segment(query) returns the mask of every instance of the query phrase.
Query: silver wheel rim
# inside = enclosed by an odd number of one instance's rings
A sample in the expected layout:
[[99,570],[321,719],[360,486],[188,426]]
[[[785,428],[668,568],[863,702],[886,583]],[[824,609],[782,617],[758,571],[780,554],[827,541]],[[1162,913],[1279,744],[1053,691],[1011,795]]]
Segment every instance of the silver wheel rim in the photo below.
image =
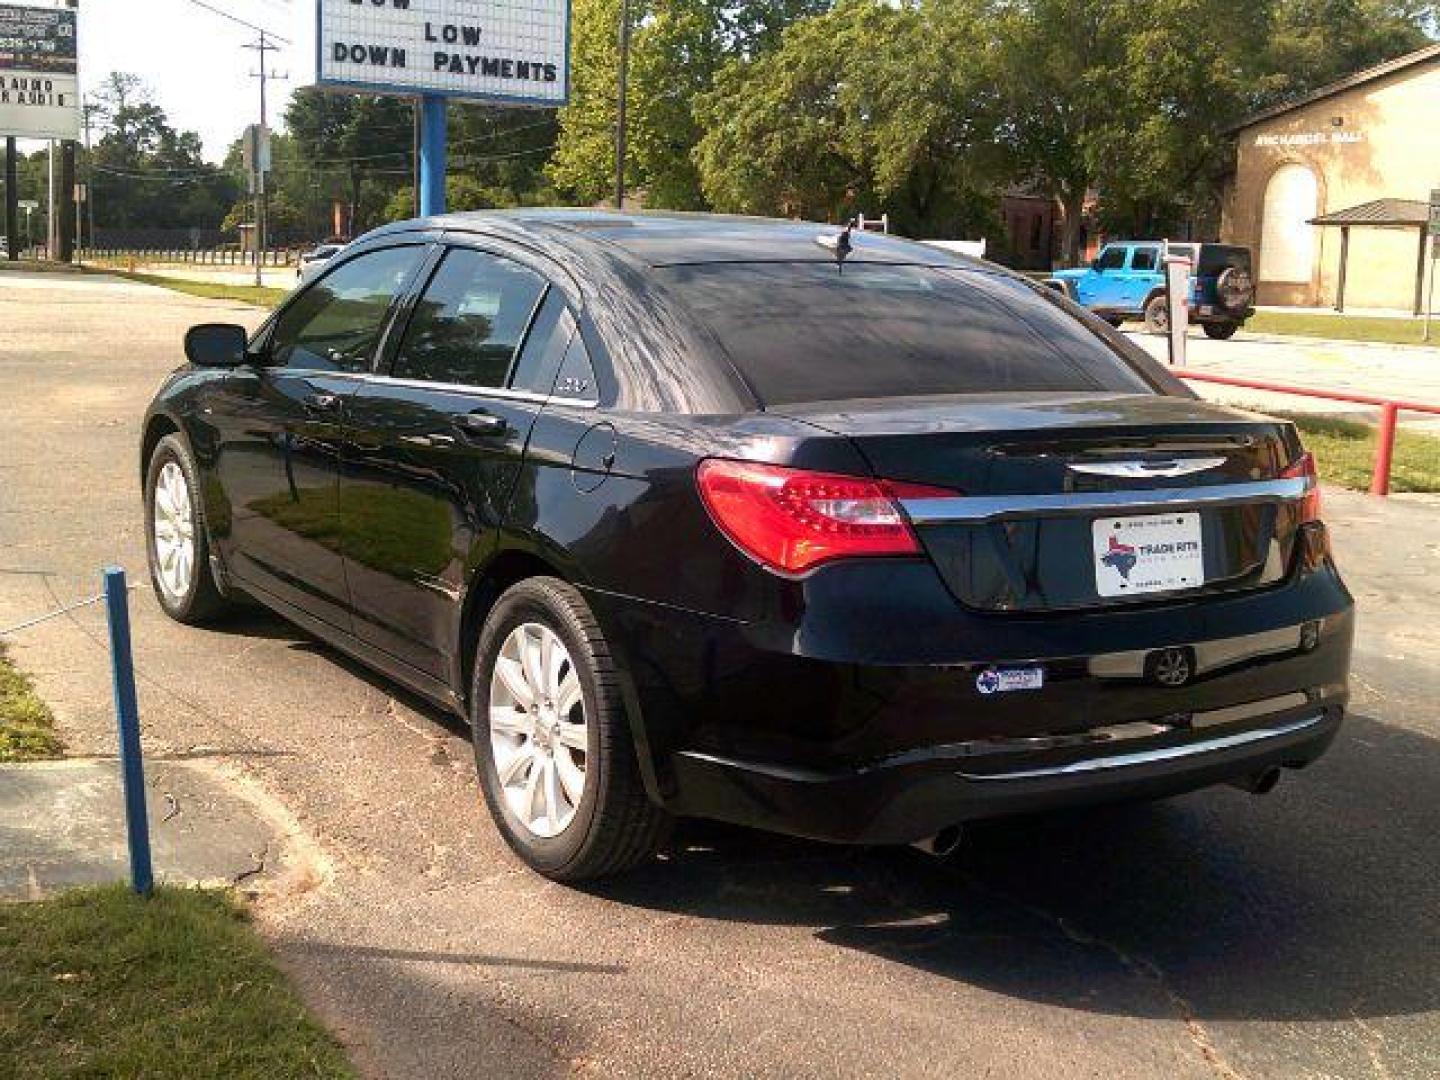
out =
[[489,702],[489,734],[493,760],[502,794],[512,814],[536,837],[549,838],[561,834],[573,820],[585,790],[588,760],[585,704],[577,670],[563,642],[550,628],[537,623],[525,623],[512,630],[500,649],[491,676]]
[[153,530],[156,577],[167,597],[177,601],[182,600],[188,595],[194,570],[194,529],[192,501],[183,470],[173,459],[164,465],[156,479],[153,497]]

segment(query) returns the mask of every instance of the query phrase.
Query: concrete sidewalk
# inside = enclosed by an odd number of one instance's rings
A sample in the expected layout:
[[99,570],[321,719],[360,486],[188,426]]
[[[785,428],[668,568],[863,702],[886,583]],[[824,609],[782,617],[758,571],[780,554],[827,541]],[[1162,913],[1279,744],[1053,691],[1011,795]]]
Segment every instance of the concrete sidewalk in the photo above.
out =
[[[1252,334],[1242,331],[1229,341],[1212,341],[1194,329],[1187,338],[1187,368],[1296,386],[1411,400],[1440,405],[1440,349],[1421,346],[1395,345]],[[1205,398],[1263,411],[1275,410],[1337,416],[1368,422],[1377,420],[1375,407],[1265,392],[1196,382],[1192,387]],[[1169,361],[1166,338],[1137,331],[1129,337],[1161,362]],[[1401,413],[1402,425],[1440,433],[1440,416]]]
[[[324,863],[282,811],[257,790],[208,762],[156,759],[146,762],[146,791],[154,871],[157,882],[179,885],[238,885],[254,892],[281,883],[292,890],[323,878]],[[113,759],[83,759],[0,765],[0,899],[36,899],[60,889],[129,879],[129,862],[119,763]]]

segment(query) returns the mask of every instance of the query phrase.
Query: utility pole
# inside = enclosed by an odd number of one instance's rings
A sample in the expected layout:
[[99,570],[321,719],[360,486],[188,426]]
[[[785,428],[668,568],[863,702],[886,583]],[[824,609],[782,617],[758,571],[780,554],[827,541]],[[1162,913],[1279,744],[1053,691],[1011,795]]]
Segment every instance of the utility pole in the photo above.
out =
[[91,119],[93,112],[99,108],[98,104],[92,101],[84,101],[82,105],[82,115],[84,130],[85,162],[85,193],[84,208],[87,219],[86,228],[88,235],[89,247],[93,250],[96,246],[95,219],[95,173],[91,132]]
[[48,139],[47,174],[46,258],[48,260],[55,260],[56,254],[58,233],[55,159],[56,139]]
[[625,182],[624,172],[626,153],[626,107],[630,34],[629,0],[621,0],[619,32],[619,55],[617,115],[615,138],[615,206],[618,212],[624,210]]
[[[260,80],[260,134],[257,143],[264,139],[267,128],[267,85],[270,80],[287,78],[287,75],[270,73],[267,69],[267,53],[279,51],[282,44],[292,44],[290,40],[202,0],[189,0],[194,5],[259,34],[258,42],[244,46],[258,51],[260,71],[251,75]],[[265,243],[265,225],[266,197],[264,169],[260,167],[259,154],[260,146],[257,145],[252,173],[255,201],[255,285],[262,285],[262,260]]]
[[[79,210],[76,187],[76,142],[67,138],[61,144],[58,211],[59,216],[55,229],[59,261],[67,263],[73,261]],[[67,7],[78,10],[79,0],[67,0]]]
[[5,209],[4,213],[7,255],[10,262],[18,261],[20,254],[20,244],[18,214],[18,201],[19,197],[18,184],[17,145],[15,137],[6,137],[5,175]]
[[268,137],[268,82],[273,79],[282,79],[286,76],[269,72],[267,68],[267,53],[277,51],[281,48],[271,42],[271,35],[261,27],[258,41],[244,47],[257,50],[259,60],[259,71],[251,76],[259,79],[260,97],[259,129],[257,133],[252,162],[252,179],[255,201],[255,285],[262,285],[262,264],[266,243],[268,203],[266,186]]

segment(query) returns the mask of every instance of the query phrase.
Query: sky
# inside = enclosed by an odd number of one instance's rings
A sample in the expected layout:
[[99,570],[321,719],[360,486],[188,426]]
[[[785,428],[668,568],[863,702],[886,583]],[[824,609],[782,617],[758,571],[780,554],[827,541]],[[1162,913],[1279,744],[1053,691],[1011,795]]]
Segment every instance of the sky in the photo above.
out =
[[[259,103],[258,80],[249,76],[257,69],[256,52],[242,47],[256,38],[254,33],[186,0],[79,0],[79,60],[82,91],[89,95],[112,70],[140,75],[176,129],[196,131],[203,137],[206,159],[219,162],[246,125],[258,121]],[[307,12],[314,12],[314,0],[205,0],[213,6],[287,37],[295,37],[291,26]],[[270,113],[272,126],[277,126],[290,93],[300,80],[270,82]],[[300,76],[306,67],[293,46],[268,56],[278,70]],[[32,6],[63,6],[57,2],[36,0]]]

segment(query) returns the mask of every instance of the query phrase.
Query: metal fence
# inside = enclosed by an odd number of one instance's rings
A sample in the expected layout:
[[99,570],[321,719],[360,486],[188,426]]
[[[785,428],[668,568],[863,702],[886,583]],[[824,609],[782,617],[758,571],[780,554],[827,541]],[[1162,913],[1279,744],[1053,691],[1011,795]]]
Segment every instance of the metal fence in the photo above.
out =
[[[84,263],[100,261],[125,264],[163,263],[208,266],[254,266],[255,254],[230,248],[202,249],[179,249],[84,248],[77,251],[77,258]],[[262,252],[262,266],[275,267],[288,267],[296,265],[297,253],[294,249],[270,249]]]

